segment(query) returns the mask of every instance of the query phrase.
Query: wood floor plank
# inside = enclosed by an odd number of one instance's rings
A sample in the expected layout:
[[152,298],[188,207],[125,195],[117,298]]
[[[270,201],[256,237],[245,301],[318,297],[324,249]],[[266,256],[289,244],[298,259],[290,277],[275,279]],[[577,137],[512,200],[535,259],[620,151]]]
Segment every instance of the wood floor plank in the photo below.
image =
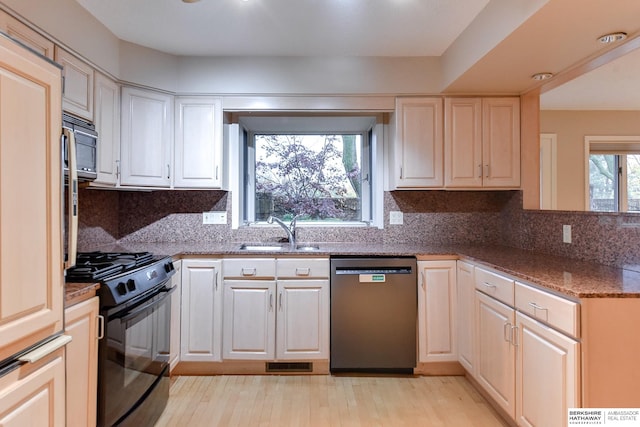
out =
[[155,427],[189,426],[194,427],[231,427],[235,426],[280,427],[413,427],[417,426],[440,427],[474,426],[481,427],[502,427],[507,425],[495,412],[464,377],[404,377],[382,376],[248,376],[225,375],[221,376],[182,376],[173,378],[168,405]]

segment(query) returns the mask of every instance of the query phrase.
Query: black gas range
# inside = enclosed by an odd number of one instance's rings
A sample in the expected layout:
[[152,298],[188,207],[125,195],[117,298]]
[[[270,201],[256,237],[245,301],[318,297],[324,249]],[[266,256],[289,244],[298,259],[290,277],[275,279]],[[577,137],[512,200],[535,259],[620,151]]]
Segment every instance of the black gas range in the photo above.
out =
[[171,286],[171,276],[176,273],[170,257],[155,256],[148,252],[126,253],[104,252],[83,252],[78,254],[76,266],[67,270],[67,282],[99,282],[100,315],[103,319],[104,330],[98,346],[98,378],[97,427],[153,425],[163,411],[169,396],[169,371],[171,308],[171,296],[176,288]]
[[76,266],[67,270],[66,280],[70,282],[101,282],[99,293],[101,307],[112,307],[124,304],[145,294],[168,280],[174,274],[175,270],[170,257],[154,255],[150,252],[81,252],[77,254]]

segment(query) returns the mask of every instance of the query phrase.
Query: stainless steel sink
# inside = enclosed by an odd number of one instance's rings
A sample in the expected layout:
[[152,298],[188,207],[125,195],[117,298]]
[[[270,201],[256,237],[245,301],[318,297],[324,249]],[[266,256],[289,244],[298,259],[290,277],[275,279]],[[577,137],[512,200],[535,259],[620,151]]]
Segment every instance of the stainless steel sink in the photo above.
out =
[[270,244],[242,244],[239,249],[241,250],[252,251],[281,251],[284,247],[280,245]]
[[320,249],[318,245],[310,244],[300,244],[296,246],[296,251],[316,251]]

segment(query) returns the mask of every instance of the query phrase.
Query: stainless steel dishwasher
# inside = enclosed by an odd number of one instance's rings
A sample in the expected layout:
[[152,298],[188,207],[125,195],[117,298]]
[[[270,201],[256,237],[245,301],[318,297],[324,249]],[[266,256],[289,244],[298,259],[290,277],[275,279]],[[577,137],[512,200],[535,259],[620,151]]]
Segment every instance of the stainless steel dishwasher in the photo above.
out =
[[412,257],[331,257],[330,306],[331,311],[330,342],[330,368],[332,372],[385,372],[412,373],[416,363],[417,286],[416,259]]

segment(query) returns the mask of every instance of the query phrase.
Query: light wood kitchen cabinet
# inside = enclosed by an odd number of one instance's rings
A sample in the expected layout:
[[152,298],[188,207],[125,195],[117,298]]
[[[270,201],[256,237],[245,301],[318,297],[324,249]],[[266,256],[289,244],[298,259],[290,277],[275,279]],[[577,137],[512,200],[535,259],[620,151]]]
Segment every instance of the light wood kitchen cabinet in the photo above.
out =
[[177,97],[176,101],[175,114],[175,139],[174,143],[175,173],[173,184],[175,188],[213,188],[218,189],[223,187],[223,138],[222,99],[217,97]]
[[172,175],[172,160],[171,153],[173,137],[173,96],[165,93],[132,87],[123,87],[121,93],[121,170],[120,185],[125,186],[158,187],[170,188]]
[[175,272],[171,279],[171,286],[176,288],[171,297],[170,333],[169,359],[170,371],[174,368],[180,360],[180,347],[181,325],[181,309],[182,287],[182,260],[173,260],[173,264]]
[[[61,72],[57,67],[9,39],[0,36],[0,106],[0,121],[2,128],[0,135],[0,170],[2,174],[0,181],[0,248],[0,264],[2,273],[0,279],[0,298],[2,305],[0,312],[0,361],[5,359],[63,330],[64,294],[61,218],[61,192],[62,172],[60,151],[61,119]],[[25,174],[25,159],[28,159],[29,173]]]
[[508,306],[476,290],[476,302],[477,332],[478,338],[476,379],[483,388],[510,418],[515,418],[515,348],[512,344],[513,327],[515,329],[515,310]]
[[457,270],[456,274],[457,290],[457,326],[458,348],[458,360],[468,373],[475,377],[476,373],[476,331],[475,298],[474,265],[463,261],[457,261]]
[[54,43],[46,37],[30,27],[0,9],[0,30],[37,52],[46,57],[53,60],[54,58]]
[[94,89],[94,71],[92,67],[81,59],[58,46],[55,46],[55,61],[59,63],[63,68],[64,83],[63,90],[63,110],[71,114],[85,119],[90,122],[94,122],[94,107],[93,103]]
[[97,382],[99,322],[99,305],[98,296],[69,307],[65,311],[65,334],[71,336],[73,340],[66,346],[67,382],[66,394],[67,414],[67,427],[83,427],[96,425]]
[[288,259],[225,259],[224,304],[223,358],[242,360],[306,360],[329,359],[329,262],[327,258],[317,259],[294,258]]
[[181,292],[180,361],[191,362],[208,362],[221,360],[222,328],[222,290],[221,277],[222,261],[214,259],[188,259],[182,259],[181,284]]
[[277,280],[278,304],[276,316],[276,358],[280,360],[299,360],[328,359],[330,342],[329,337],[329,286],[330,264],[328,258],[302,258],[282,259],[278,258],[277,263]]
[[27,363],[4,375],[0,379],[0,425],[8,427],[41,426],[61,427],[65,426],[65,370],[64,349],[60,349],[33,363]]
[[395,140],[391,151],[390,184],[392,189],[442,187],[444,183],[443,168],[443,102],[441,98],[435,97],[400,97],[396,99],[395,118]]
[[450,188],[520,188],[520,116],[519,97],[498,97],[496,98],[445,98],[444,153],[445,172],[444,186]]
[[567,426],[568,408],[580,407],[579,371],[579,342],[519,312],[516,315],[517,335],[514,343],[517,347],[516,376],[516,421],[519,426],[541,427],[546,426]]
[[120,87],[115,81],[100,73],[95,73],[95,122],[96,130],[99,136],[97,150],[97,178],[94,183],[112,185],[116,185],[118,181],[120,169]]
[[456,260],[443,260],[441,261],[418,261],[418,342],[419,346],[418,357],[418,362],[441,362],[458,360],[457,347],[457,312],[458,308],[456,288]]

